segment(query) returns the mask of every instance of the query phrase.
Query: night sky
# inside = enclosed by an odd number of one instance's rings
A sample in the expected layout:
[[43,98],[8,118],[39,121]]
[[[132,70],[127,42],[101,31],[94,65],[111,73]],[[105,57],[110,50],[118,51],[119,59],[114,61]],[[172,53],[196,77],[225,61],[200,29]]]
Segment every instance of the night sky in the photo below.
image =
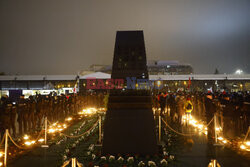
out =
[[250,0],[0,0],[0,72],[4,72],[7,74],[77,74],[78,71],[85,69],[92,64],[112,64],[116,30],[143,30],[145,39],[147,59],[166,60],[175,60],[192,65],[196,73],[214,73],[216,66],[221,73],[233,73],[238,67],[245,72],[250,73]]

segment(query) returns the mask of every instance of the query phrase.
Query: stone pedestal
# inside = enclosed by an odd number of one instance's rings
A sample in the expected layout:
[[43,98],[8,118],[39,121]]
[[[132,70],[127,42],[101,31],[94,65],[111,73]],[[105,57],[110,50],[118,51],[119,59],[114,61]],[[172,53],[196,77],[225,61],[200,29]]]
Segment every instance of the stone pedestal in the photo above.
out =
[[[152,155],[157,153],[157,146],[154,122],[152,108],[152,102],[149,90],[125,90],[111,90],[108,104],[108,108],[104,125],[103,154],[131,154]],[[116,37],[115,51],[114,55],[111,79],[124,79],[126,84],[126,77],[135,77],[138,79],[148,79],[148,73],[146,63],[146,57],[143,33],[142,31],[118,31]]]

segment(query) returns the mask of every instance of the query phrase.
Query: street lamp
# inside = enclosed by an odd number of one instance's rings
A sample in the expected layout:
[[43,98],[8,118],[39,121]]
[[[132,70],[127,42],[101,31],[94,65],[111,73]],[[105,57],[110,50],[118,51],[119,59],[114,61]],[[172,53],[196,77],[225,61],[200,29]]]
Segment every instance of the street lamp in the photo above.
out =
[[238,69],[235,71],[236,72],[234,73],[239,75],[243,73],[244,72],[240,69]]

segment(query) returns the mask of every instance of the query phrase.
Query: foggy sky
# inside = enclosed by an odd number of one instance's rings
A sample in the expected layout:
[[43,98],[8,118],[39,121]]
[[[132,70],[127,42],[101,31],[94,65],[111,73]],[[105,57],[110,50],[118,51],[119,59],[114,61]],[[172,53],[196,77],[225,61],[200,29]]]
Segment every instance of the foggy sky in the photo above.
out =
[[92,64],[112,64],[116,30],[143,30],[145,39],[147,59],[166,60],[178,60],[182,63],[186,63],[192,65],[196,73],[214,73],[216,67],[222,73],[233,73],[238,67],[246,72],[250,72],[250,0],[0,0],[0,71],[9,74],[77,74],[78,71],[85,69]]

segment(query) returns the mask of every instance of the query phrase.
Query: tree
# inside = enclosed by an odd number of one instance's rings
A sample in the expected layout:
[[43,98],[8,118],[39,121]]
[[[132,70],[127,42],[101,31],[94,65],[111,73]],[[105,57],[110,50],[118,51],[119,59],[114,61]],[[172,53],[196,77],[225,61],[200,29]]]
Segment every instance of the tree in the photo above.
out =
[[217,68],[216,67],[214,74],[219,74],[219,72]]

